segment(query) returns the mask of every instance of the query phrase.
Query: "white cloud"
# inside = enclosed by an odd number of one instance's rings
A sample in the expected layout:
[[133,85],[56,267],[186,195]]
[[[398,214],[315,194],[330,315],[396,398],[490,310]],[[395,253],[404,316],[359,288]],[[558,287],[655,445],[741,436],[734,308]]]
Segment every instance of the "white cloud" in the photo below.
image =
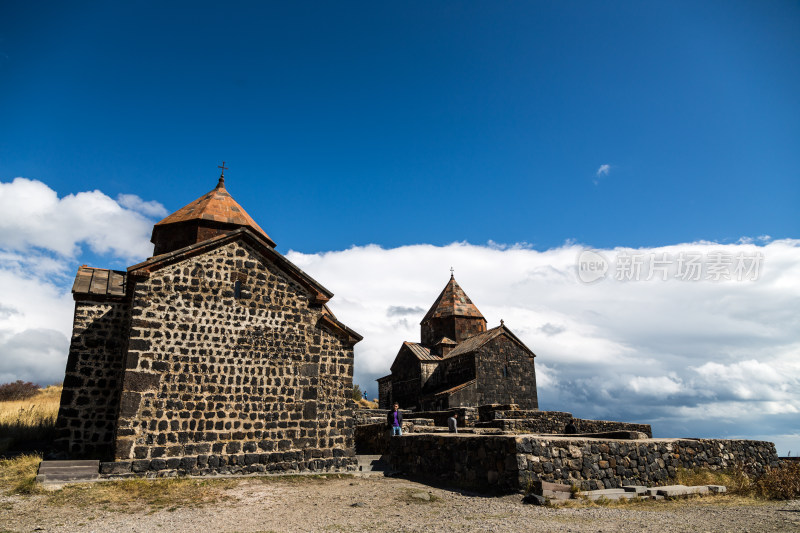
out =
[[[724,245],[708,242],[681,244],[657,248],[598,250],[611,261],[607,278],[589,285],[579,282],[575,263],[583,248],[572,243],[543,252],[524,247],[476,246],[461,242],[441,247],[419,245],[388,249],[370,246],[317,254],[288,253],[289,258],[336,293],[330,305],[340,319],[366,337],[356,347],[356,382],[375,396],[375,378],[386,374],[403,340],[419,340],[419,322],[447,281],[451,264],[455,269],[455,277],[488,320],[490,328],[502,319],[536,354],[541,409],[566,410],[587,418],[632,420],[652,423],[657,436],[722,436],[735,433],[800,432],[800,421],[780,419],[800,409],[800,298],[800,279],[795,272],[800,260],[800,241],[782,240],[758,246],[748,241]],[[645,269],[637,282],[614,280],[620,255],[641,255],[647,268],[653,255],[675,262],[682,251],[702,254],[704,261],[701,281],[676,280],[674,265],[666,282],[655,276],[647,282]],[[705,280],[712,252],[734,255],[762,253],[763,259],[757,280]]]
[[610,172],[611,166],[608,164],[603,164],[596,170],[596,175],[598,178],[604,176],[608,176]]
[[122,206],[129,209],[143,214],[152,217],[162,218],[169,214],[165,207],[157,201],[145,201],[136,195],[130,194],[119,194],[117,197],[117,202]]
[[153,251],[149,239],[153,222],[145,216],[159,212],[159,204],[152,202],[144,202],[132,195],[122,195],[123,200],[119,203],[99,191],[82,192],[59,198],[56,192],[40,181],[18,178],[9,183],[0,183],[0,249],[25,252],[36,248],[46,250],[65,257],[75,257],[85,243],[93,252],[102,254],[109,253],[128,260],[147,256]]
[[630,379],[629,386],[636,394],[649,396],[664,397],[676,394],[683,390],[683,386],[680,379],[676,377],[674,373],[669,376],[646,377],[636,376]]
[[153,221],[146,217],[160,215],[164,210],[158,203],[144,201],[133,195],[121,195],[118,203],[99,191],[83,192],[59,198],[55,192],[42,182],[17,177],[12,183],[0,183],[0,383],[21,379],[44,384],[62,381],[71,332],[74,303],[70,294],[73,277],[85,247],[96,253],[111,254],[111,259],[133,263],[152,254],[152,246],[149,242]]
[[[657,436],[781,436],[781,451],[800,450],[800,442],[790,436],[800,434],[800,303],[800,241],[742,240],[737,244],[693,243],[654,248],[597,250],[610,261],[607,278],[591,284],[580,283],[576,263],[583,248],[573,243],[542,252],[525,245],[498,246],[457,243],[446,246],[418,245],[388,249],[366,246],[315,254],[287,253],[290,259],[337,294],[330,305],[339,318],[366,338],[356,346],[356,382],[375,396],[375,378],[386,374],[403,340],[419,340],[419,322],[449,278],[451,265],[459,282],[492,326],[502,320],[535,352],[541,409],[569,411],[580,417],[650,422]],[[9,184],[0,184],[0,381],[23,379],[46,383],[62,379],[74,306],[69,291],[81,251],[87,248],[131,263],[152,253],[149,237],[153,221],[143,215],[162,216],[156,204],[127,196],[115,201],[99,191],[79,193],[60,198],[44,183],[18,178]],[[652,255],[687,253],[763,254],[763,262],[756,281],[683,281],[674,279],[675,269],[669,271],[670,280],[616,281],[620,256],[641,254],[647,267]]]

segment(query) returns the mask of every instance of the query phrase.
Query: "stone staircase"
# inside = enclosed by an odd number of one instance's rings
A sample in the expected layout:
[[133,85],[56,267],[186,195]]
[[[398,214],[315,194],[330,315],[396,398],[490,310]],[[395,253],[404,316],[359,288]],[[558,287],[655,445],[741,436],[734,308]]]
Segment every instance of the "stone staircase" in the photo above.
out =
[[384,473],[388,468],[388,464],[382,460],[382,455],[356,455],[358,463],[358,472],[366,474],[373,473]]
[[93,481],[99,478],[99,460],[50,460],[41,462],[39,468],[36,481],[46,484],[72,483],[77,482]]

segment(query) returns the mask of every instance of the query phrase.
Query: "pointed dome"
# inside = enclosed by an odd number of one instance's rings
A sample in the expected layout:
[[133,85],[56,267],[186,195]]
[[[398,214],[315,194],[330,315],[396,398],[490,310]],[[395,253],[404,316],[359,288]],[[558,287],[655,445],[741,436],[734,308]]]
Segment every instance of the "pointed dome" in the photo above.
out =
[[247,227],[263,237],[271,247],[275,247],[275,243],[232,197],[225,188],[224,178],[221,174],[218,184],[214,189],[155,224],[151,240],[155,246],[154,255],[158,255],[209,239],[240,227]]
[[485,318],[483,316],[464,291],[455,280],[452,274],[449,281],[422,321],[425,322],[432,318],[440,318],[453,316],[466,317]]

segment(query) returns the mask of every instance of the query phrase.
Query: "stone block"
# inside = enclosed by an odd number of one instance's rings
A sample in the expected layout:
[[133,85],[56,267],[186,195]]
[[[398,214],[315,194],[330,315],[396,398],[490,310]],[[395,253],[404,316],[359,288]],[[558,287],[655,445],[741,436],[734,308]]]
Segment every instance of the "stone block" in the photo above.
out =
[[109,475],[126,474],[131,472],[131,461],[115,461],[113,462],[100,462],[100,474]]

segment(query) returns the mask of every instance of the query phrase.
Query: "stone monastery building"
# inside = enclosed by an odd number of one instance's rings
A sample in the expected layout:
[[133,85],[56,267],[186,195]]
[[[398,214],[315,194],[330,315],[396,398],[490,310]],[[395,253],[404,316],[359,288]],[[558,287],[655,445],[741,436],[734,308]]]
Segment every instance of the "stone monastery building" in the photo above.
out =
[[536,410],[538,406],[534,360],[535,354],[502,323],[497,327],[487,330],[485,319],[451,274],[450,280],[421,322],[421,343],[404,342],[391,367],[391,374],[378,379],[380,408],[389,410],[395,401],[404,409],[416,408],[425,411],[445,410],[458,407],[473,407],[490,404],[515,404],[522,410]]
[[105,472],[117,473],[199,468],[228,470],[246,461],[254,470],[340,469],[354,464],[353,421],[350,405],[353,371],[353,347],[362,337],[339,321],[325,305],[334,295],[275,250],[275,243],[227,192],[222,174],[215,189],[157,223],[153,230],[154,256],[121,272],[80,266],[72,289],[75,301],[74,326],[57,424],[57,442],[71,457],[104,459]]

